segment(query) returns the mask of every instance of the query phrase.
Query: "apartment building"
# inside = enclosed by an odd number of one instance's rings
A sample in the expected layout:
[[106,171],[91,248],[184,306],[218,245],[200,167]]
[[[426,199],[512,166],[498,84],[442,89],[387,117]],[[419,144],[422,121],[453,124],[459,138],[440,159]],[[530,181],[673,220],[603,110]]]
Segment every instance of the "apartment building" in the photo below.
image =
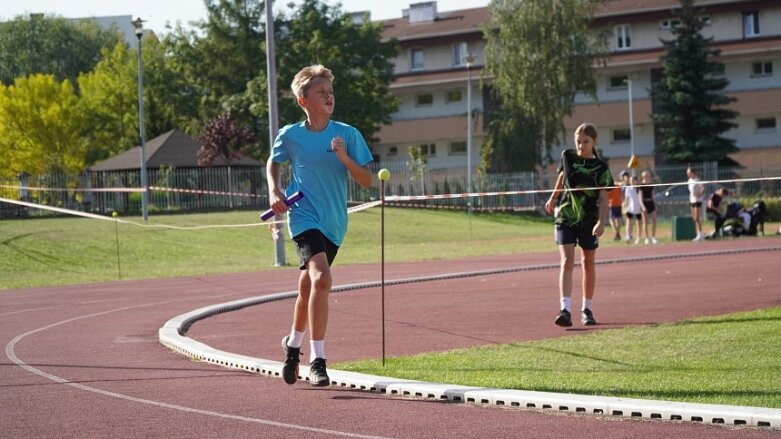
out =
[[[491,79],[483,75],[485,44],[480,27],[490,19],[488,7],[453,11],[437,11],[436,1],[410,4],[400,18],[382,21],[385,38],[397,38],[402,49],[395,61],[395,79],[390,89],[401,99],[400,109],[392,116],[393,123],[382,128],[378,135],[381,140],[375,151],[382,161],[407,160],[409,145],[419,146],[426,155],[429,169],[465,166],[470,148],[472,166],[479,164],[479,151],[484,141],[483,110],[493,104],[487,91]],[[679,7],[679,0],[612,0],[598,6],[593,29],[609,29],[613,36],[610,43],[611,55],[605,64],[595,65],[598,86],[597,103],[582,95],[576,95],[572,116],[564,121],[568,133],[583,121],[595,122],[600,132],[600,147],[613,163],[625,163],[633,152],[639,159],[642,168],[656,165],[654,146],[657,141],[651,116],[652,101],[651,84],[662,76],[660,57],[664,52],[661,40],[673,39],[672,31],[678,24],[672,9]],[[721,50],[720,60],[724,65],[723,75],[731,81],[725,93],[738,99],[730,106],[741,114],[735,121],[738,126],[723,135],[734,140],[741,150],[732,157],[746,167],[781,168],[781,25],[781,2],[772,0],[697,0],[695,4],[704,23],[703,36],[715,38],[711,47]],[[473,116],[471,149],[467,127],[467,112]],[[555,148],[552,155],[557,156],[562,148],[575,147],[567,136],[566,143]],[[472,87],[470,112],[466,103],[469,83]],[[467,54],[471,54],[471,63],[467,63]]]

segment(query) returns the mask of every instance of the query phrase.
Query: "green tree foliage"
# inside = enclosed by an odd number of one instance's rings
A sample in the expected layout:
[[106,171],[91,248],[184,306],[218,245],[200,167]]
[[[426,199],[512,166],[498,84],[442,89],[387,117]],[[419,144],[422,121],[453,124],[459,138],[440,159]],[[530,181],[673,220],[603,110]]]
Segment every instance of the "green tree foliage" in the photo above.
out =
[[[198,23],[195,30],[186,31],[179,25],[163,42],[172,55],[171,67],[187,84],[186,96],[194,103],[196,107],[181,105],[176,107],[186,112],[191,119],[205,121],[228,111],[235,115],[244,123],[251,124],[257,132],[254,118],[248,108],[250,104],[245,96],[249,82],[260,76],[265,83],[265,35],[261,19],[264,15],[263,3],[256,0],[205,0],[207,19]],[[200,131],[200,123],[189,123],[196,132]]]
[[0,173],[6,176],[13,176],[23,171],[32,174],[74,173],[82,171],[85,165],[86,147],[81,134],[84,126],[84,122],[73,87],[68,79],[58,82],[53,75],[34,74],[28,77],[17,78],[12,85],[6,86],[0,84],[0,148],[3,152],[0,156]]
[[89,146],[87,161],[90,164],[129,149],[138,143],[138,126],[136,70],[136,52],[129,49],[125,43],[119,43],[111,50],[103,49],[101,60],[92,72],[79,76],[78,81],[80,92],[80,103],[90,130],[86,134]]
[[[592,67],[594,62],[606,53],[606,40],[602,33],[594,33],[588,28],[593,15],[594,0],[492,0],[490,4],[491,19],[484,31],[486,42],[486,72],[493,76],[493,90],[501,108],[498,116],[501,121],[488,130],[492,138],[489,143],[494,151],[503,151],[502,156],[490,157],[490,168],[501,163],[512,168],[503,171],[531,170],[538,164],[546,164],[550,159],[550,147],[565,138],[563,120],[570,115],[575,95],[580,91],[596,100],[596,82]],[[525,153],[524,161],[502,162],[502,157]],[[535,135],[519,138],[515,136],[530,131]]]
[[[123,41],[115,45],[112,50],[104,49],[101,53],[101,60],[93,71],[79,76],[80,102],[90,128],[85,134],[89,144],[88,165],[126,150],[139,144],[138,79],[138,52],[128,47]],[[187,89],[169,67],[164,48],[154,34],[149,33],[142,38],[142,50],[145,132],[145,139],[152,138],[177,127],[177,113],[175,105]]]
[[667,52],[661,59],[664,70],[664,77],[654,88],[655,107],[653,118],[662,139],[656,146],[655,151],[667,163],[684,163],[708,161],[718,161],[725,166],[737,164],[727,155],[738,150],[734,140],[723,138],[721,134],[737,126],[730,121],[739,115],[725,106],[736,100],[721,93],[730,82],[718,73],[723,71],[723,64],[715,60],[721,52],[708,47],[714,38],[704,38],[700,32],[703,25],[699,15],[693,8],[693,0],[682,0],[677,15],[682,24],[673,30],[674,40],[662,41]]
[[7,85],[13,83],[14,79],[38,73],[51,74],[59,81],[69,79],[74,85],[78,74],[92,70],[100,58],[99,55],[102,48],[111,47],[122,39],[117,30],[101,30],[94,21],[88,20],[75,22],[59,18],[34,15],[30,17],[17,16],[14,20],[0,24],[0,82]]
[[290,16],[281,18],[275,27],[280,30],[277,41],[278,79],[278,89],[283,97],[279,101],[280,126],[303,119],[304,115],[293,98],[290,85],[295,74],[303,67],[313,64],[322,64],[332,70],[335,76],[334,89],[336,104],[334,118],[353,125],[363,134],[370,145],[377,140],[373,136],[383,123],[390,122],[390,114],[398,108],[398,100],[390,94],[388,86],[393,79],[393,65],[390,61],[399,51],[397,42],[382,42],[382,25],[366,21],[357,24],[338,7],[332,7],[318,0],[304,0]]

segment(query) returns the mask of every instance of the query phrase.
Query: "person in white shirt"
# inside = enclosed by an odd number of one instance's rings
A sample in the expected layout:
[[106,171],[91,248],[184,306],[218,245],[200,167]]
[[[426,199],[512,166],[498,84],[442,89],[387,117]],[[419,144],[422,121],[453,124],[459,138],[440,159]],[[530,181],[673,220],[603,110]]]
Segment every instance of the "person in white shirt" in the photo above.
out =
[[703,199],[704,201],[705,188],[700,181],[698,173],[695,169],[689,167],[687,170],[690,207],[691,213],[695,226],[696,235],[693,241],[701,241],[705,239],[702,232],[701,218]]
[[628,172],[624,171],[620,174],[623,182],[622,192],[627,220],[627,233],[625,239],[626,243],[631,243],[634,224],[638,225],[638,236],[634,241],[635,245],[640,242],[640,237],[643,233],[643,228],[641,223],[642,219],[642,206],[639,195],[638,190],[635,186],[637,183],[637,177],[631,177],[631,182]]

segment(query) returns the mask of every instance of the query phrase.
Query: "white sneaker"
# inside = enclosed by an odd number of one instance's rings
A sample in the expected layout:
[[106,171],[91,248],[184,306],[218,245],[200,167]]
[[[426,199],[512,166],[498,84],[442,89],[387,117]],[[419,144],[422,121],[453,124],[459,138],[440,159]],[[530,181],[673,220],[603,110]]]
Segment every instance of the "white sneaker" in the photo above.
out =
[[631,235],[627,235],[624,239],[627,243],[630,243],[632,241],[632,237]]
[[694,242],[703,241],[703,238],[701,234],[698,234],[692,241]]
[[648,238],[647,237],[644,241],[644,242],[646,245],[650,244],[650,239]]
[[651,240],[652,244],[657,244],[658,242],[656,238],[654,237],[652,237]]
[[640,240],[640,237],[638,237],[634,240],[634,244],[639,244]]

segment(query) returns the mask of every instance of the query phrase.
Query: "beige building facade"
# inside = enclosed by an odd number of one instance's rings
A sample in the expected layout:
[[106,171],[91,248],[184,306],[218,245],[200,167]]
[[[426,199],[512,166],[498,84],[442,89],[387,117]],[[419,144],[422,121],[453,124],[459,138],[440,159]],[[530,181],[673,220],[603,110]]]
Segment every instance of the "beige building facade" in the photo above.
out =
[[[419,146],[426,155],[429,169],[460,167],[466,166],[468,149],[473,168],[479,164],[481,146],[485,140],[483,114],[493,104],[487,91],[491,79],[483,74],[485,44],[481,27],[490,20],[488,8],[438,12],[436,1],[411,4],[401,18],[382,21],[384,38],[397,38],[402,48],[395,62],[395,78],[390,90],[402,101],[398,111],[392,115],[392,124],[382,127],[374,153],[384,162],[409,160],[408,146]],[[599,128],[602,152],[617,163],[626,163],[633,152],[639,157],[641,167],[655,167],[654,147],[656,140],[651,114],[652,105],[651,86],[663,74],[659,58],[664,52],[661,40],[673,39],[672,29],[678,25],[672,10],[680,5],[678,0],[613,0],[605,3],[596,11],[593,29],[607,29],[611,32],[610,55],[605,64],[595,65],[598,86],[597,103],[577,94],[572,116],[564,121],[568,132],[584,121],[592,122]],[[724,92],[738,100],[730,106],[741,114],[734,121],[738,126],[723,135],[735,141],[740,150],[732,157],[748,168],[781,168],[781,2],[769,0],[699,0],[694,3],[700,9],[704,36],[714,38],[712,47],[721,50],[719,61],[724,64],[723,75],[731,82]],[[563,148],[573,147],[571,138],[553,150],[555,158]],[[472,140],[468,140],[467,115],[472,112]],[[467,111],[468,85],[471,85],[471,111]],[[632,116],[630,121],[630,86]]]

